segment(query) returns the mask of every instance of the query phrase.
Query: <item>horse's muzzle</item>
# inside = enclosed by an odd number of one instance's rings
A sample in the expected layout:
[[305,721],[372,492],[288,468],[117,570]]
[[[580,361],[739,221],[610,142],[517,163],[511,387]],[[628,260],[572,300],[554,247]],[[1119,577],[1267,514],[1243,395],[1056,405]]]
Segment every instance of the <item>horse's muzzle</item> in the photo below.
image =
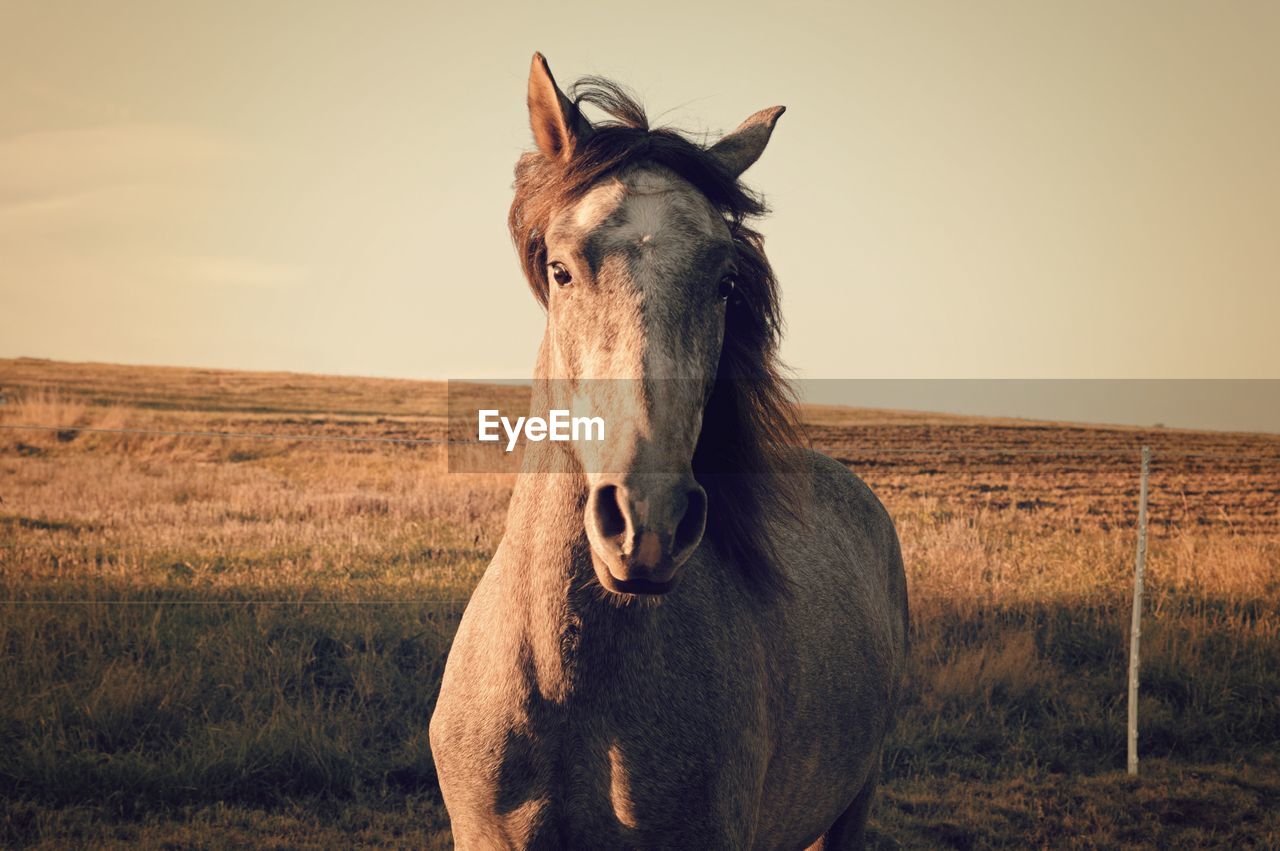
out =
[[588,499],[584,521],[597,566],[597,575],[603,585],[611,591],[629,594],[664,594],[676,585],[679,570],[696,549],[702,538],[706,523],[707,501],[705,491],[688,475],[671,482],[669,477],[632,477],[625,485],[622,481],[607,481],[595,484]]

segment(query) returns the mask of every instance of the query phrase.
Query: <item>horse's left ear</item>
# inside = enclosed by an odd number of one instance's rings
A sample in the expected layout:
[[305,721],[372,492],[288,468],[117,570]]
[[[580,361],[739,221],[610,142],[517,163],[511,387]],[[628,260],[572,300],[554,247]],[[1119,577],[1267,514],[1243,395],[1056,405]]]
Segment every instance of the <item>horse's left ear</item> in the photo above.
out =
[[573,154],[592,134],[592,127],[578,108],[557,86],[547,62],[541,53],[534,53],[528,87],[528,104],[531,126],[537,146],[542,153],[553,160],[568,161]]
[[762,154],[771,136],[775,124],[785,110],[785,106],[775,106],[757,112],[749,117],[735,130],[718,141],[709,151],[729,173],[736,177],[746,171]]

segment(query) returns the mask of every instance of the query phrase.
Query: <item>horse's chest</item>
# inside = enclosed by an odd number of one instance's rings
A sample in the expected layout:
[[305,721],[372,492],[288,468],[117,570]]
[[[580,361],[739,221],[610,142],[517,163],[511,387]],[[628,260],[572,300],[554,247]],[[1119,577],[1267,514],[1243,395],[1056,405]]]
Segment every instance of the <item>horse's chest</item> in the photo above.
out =
[[643,845],[645,837],[659,837],[668,842],[679,836],[706,840],[728,791],[724,778],[735,749],[730,741],[734,733],[713,726],[700,712],[696,719],[678,712],[678,701],[670,694],[591,702],[591,706],[568,708],[557,777],[559,817],[570,837],[611,837],[615,846]]
[[685,735],[655,717],[638,724],[636,715],[619,706],[615,719],[570,704],[533,713],[487,742],[497,759],[486,798],[493,804],[482,817],[496,820],[514,847],[638,847],[660,840],[669,847],[702,847],[736,827],[726,819],[726,752],[716,733],[703,726],[700,736]]
[[671,667],[641,663],[578,664],[571,682],[550,689],[535,676],[536,667],[518,665],[507,672],[503,689],[477,689],[456,702],[453,711],[469,732],[444,746],[456,753],[439,755],[445,763],[456,762],[481,768],[470,780],[487,788],[473,799],[477,818],[496,820],[516,847],[568,846],[587,847],[644,845],[648,836],[668,843],[681,836],[694,848],[746,821],[731,814],[747,805],[736,799],[758,787],[752,778],[763,763],[760,744],[762,719],[749,711],[755,703],[745,689],[728,689],[724,677],[707,670],[699,678]]

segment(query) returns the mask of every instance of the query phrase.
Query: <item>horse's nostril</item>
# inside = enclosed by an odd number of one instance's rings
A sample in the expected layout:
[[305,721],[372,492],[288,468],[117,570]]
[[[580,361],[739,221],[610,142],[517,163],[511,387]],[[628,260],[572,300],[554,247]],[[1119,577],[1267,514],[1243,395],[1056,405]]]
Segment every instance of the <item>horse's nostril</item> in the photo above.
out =
[[665,580],[690,557],[702,539],[707,515],[707,497],[701,487],[677,484],[673,489],[658,488],[640,498],[635,491],[621,484],[601,484],[591,491],[585,518],[588,536],[597,555],[605,558],[614,577]]
[[685,511],[676,529],[673,541],[673,550],[678,558],[687,555],[686,551],[691,550],[700,542],[705,528],[707,509],[707,501],[705,493],[699,486],[687,491],[686,498],[687,502]]
[[594,510],[597,532],[605,539],[621,537],[626,532],[626,519],[622,508],[619,502],[620,493],[617,487],[613,485],[606,485],[599,488],[595,495]]

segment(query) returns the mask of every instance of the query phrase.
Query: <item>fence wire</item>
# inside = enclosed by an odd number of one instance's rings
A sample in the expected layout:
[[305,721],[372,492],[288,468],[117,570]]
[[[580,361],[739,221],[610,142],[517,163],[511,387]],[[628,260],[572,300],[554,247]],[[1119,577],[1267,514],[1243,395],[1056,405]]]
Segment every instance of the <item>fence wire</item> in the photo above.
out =
[[[88,427],[29,424],[0,424],[0,429],[43,431],[61,433],[93,433],[149,436],[348,443],[369,443],[442,446],[475,446],[473,441],[451,441],[443,439],[360,435],[316,435],[291,432],[285,433]],[[889,447],[851,453],[855,457],[872,458],[885,455],[997,455],[1098,457],[1140,455],[1141,443],[1130,447],[1078,448],[1074,447],[1044,448],[986,446],[925,448]],[[1159,448],[1157,453],[1164,457],[1250,460],[1280,462],[1280,445],[1275,455],[1248,454]]]
[[62,433],[91,433],[236,439],[371,443],[446,445],[448,441],[426,438],[402,438],[383,436],[345,435],[312,435],[296,433],[244,432],[185,430],[172,430],[39,425],[29,424],[0,424],[0,429],[19,430],[38,430]]

